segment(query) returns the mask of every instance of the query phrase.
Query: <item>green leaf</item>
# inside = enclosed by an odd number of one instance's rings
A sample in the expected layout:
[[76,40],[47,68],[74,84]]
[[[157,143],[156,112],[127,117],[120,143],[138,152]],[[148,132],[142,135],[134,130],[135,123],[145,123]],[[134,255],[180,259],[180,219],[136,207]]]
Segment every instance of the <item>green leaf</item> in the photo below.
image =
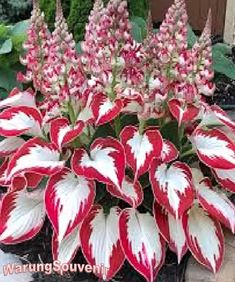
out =
[[101,201],[106,195],[107,193],[106,189],[106,185],[102,183],[98,182],[96,184],[96,195],[95,202],[97,203]]
[[147,25],[146,21],[142,18],[137,16],[133,16],[132,18],[131,16],[131,21],[137,23],[135,24],[139,24],[137,25],[142,28],[143,31],[146,31],[147,27]]
[[99,127],[94,134],[92,139],[91,143],[97,138],[101,137],[101,138],[109,136],[114,137],[116,137],[115,131],[114,130],[110,124],[108,123],[100,126]]
[[0,39],[6,38],[5,39],[9,36],[8,35],[9,27],[5,26],[4,24],[0,24]]
[[214,45],[213,44],[212,48],[214,52],[219,51],[223,54],[226,55],[232,55],[232,50],[231,46],[227,45],[229,44],[222,43],[218,43]]
[[141,42],[143,41],[146,36],[147,32],[147,25],[146,21],[143,18],[135,16],[131,18],[132,28],[132,35],[135,40],[140,43]]
[[81,43],[82,42],[78,42],[76,45],[76,49],[78,53],[78,54],[82,54],[83,50],[82,52]]
[[149,188],[145,188],[144,191],[144,197],[143,206],[150,212],[152,212],[153,203],[154,201],[154,197],[151,187],[147,187]]
[[26,33],[29,26],[29,20],[23,20],[25,21],[21,21],[17,23],[12,27],[11,32],[11,36],[21,35]]
[[12,46],[13,48],[12,40],[10,39],[8,39],[1,45],[0,50],[0,55],[7,54],[11,52],[12,50]]
[[0,100],[7,98],[8,94],[8,93],[5,89],[1,88],[0,89]]
[[196,43],[197,39],[197,37],[194,32],[191,26],[189,24],[188,27],[188,47],[191,48],[192,48],[195,43]]
[[178,125],[177,121],[171,121],[163,126],[160,130],[163,138],[168,140],[172,142],[178,149],[180,145],[179,142],[179,134]]
[[130,125],[135,125],[139,123],[138,119],[136,115],[126,115],[122,116],[120,120],[121,124],[121,128],[125,128],[123,127]]
[[232,60],[225,56],[224,53],[217,49],[213,49],[213,66],[215,71],[219,73],[221,73],[225,75],[231,79],[235,79],[235,65]]
[[140,44],[143,40],[143,38],[141,29],[137,23],[133,22],[132,23],[132,28],[131,33],[135,41],[139,42]]
[[11,91],[13,89],[11,88],[17,87],[22,88],[22,86],[18,81],[17,83],[16,76],[16,72],[8,68],[0,67],[0,88],[2,88],[7,91]]

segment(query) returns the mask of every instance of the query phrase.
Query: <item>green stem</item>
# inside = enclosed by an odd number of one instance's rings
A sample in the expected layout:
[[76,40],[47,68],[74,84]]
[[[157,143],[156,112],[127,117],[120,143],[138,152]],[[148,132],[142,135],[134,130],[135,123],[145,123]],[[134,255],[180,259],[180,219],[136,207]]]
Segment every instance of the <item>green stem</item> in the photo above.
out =
[[181,153],[181,157],[180,155],[181,159],[187,156],[189,156],[195,154],[195,151],[193,147],[192,149],[189,149],[191,150],[184,152],[182,155]]
[[76,116],[73,108],[70,102],[69,101],[67,105],[68,109],[69,117],[72,124],[75,125],[76,121]]
[[[67,105],[68,109],[68,110],[70,121],[71,122],[73,126],[75,126],[77,117],[76,116],[76,115],[72,106],[70,102],[69,101]],[[79,137],[75,138],[77,139],[74,139],[73,143],[75,148],[78,148],[82,146],[81,142],[80,141]]]
[[119,137],[119,136],[121,129],[121,125],[120,116],[117,116],[114,120],[114,124],[115,132],[118,139]]
[[142,135],[144,132],[146,124],[146,121],[142,119],[139,121],[139,133]]

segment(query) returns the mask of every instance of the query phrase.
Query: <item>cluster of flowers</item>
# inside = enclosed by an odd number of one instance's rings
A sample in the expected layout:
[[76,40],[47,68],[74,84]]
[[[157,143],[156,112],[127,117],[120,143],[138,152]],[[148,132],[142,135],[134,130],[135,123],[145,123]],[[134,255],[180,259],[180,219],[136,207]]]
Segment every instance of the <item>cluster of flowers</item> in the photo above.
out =
[[[50,219],[54,233],[52,243],[53,257],[64,263],[71,262],[80,246],[90,265],[102,265],[110,270],[100,278],[107,280],[112,279],[123,264],[125,258],[148,281],[153,282],[165,259],[165,242],[177,254],[179,262],[189,248],[198,261],[214,272],[218,271],[222,263],[224,251],[224,240],[221,223],[235,232],[235,208],[228,195],[235,192],[235,125],[221,108],[215,105],[209,106],[204,97],[213,95],[214,91],[211,46],[211,15],[209,14],[205,29],[193,48],[189,49],[187,42],[187,26],[188,20],[184,0],[176,0],[170,7],[158,33],[154,32],[149,21],[147,35],[143,43],[137,43],[132,36],[126,0],[111,0],[105,8],[101,0],[97,0],[90,15],[81,54],[76,53],[76,45],[64,19],[60,1],[57,1],[55,30],[50,34],[36,0],[35,0],[27,40],[24,45],[26,55],[20,59],[26,67],[26,73],[18,73],[18,80],[33,84],[33,89],[22,90],[14,89],[5,100],[0,101],[0,135],[4,137],[0,143],[0,185],[8,188],[1,202],[0,231],[0,243],[15,244],[30,239],[40,231],[46,215]],[[147,205],[143,197],[152,194],[153,206]]]

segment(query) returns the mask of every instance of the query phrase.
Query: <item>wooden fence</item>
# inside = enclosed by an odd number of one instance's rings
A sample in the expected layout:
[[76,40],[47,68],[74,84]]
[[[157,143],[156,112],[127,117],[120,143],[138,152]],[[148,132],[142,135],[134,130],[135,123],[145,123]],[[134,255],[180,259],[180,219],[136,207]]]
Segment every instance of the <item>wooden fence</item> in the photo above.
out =
[[[212,10],[213,18],[213,33],[217,35],[223,35],[224,31],[226,14],[227,1],[230,1],[232,6],[235,8],[235,0],[186,0],[187,7],[189,18],[190,23],[195,30],[202,30],[205,24],[209,8],[213,9]],[[166,12],[168,8],[173,2],[173,0],[150,0],[150,5],[152,13],[153,19],[155,22],[159,22],[163,19]]]

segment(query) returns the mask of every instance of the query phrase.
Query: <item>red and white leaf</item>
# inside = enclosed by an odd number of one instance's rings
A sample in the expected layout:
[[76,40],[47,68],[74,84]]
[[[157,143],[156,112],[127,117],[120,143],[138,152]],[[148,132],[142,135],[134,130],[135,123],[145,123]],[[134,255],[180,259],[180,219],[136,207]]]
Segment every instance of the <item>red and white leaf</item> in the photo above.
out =
[[4,186],[9,186],[11,184],[9,180],[7,180],[7,170],[9,162],[9,160],[8,159],[4,159],[0,166],[0,185],[6,187]]
[[95,205],[83,222],[80,231],[81,247],[84,255],[89,264],[93,266],[104,266],[108,272],[104,273],[95,273],[96,275],[104,280],[111,280],[119,270],[123,264],[125,257],[121,247],[120,242],[118,228],[120,209],[116,207],[111,208],[110,212],[107,216],[104,212],[101,206]]
[[57,118],[51,122],[50,133],[51,140],[56,146],[60,151],[64,145],[72,141],[78,136],[82,133],[83,130],[85,125],[83,121],[78,121],[74,127],[70,124],[67,118]]
[[169,109],[174,118],[178,121],[179,125],[183,122],[188,122],[193,120],[198,116],[200,109],[195,106],[191,104],[187,105],[184,105],[186,104],[182,102],[177,99],[171,99],[168,103]]
[[20,106],[24,106],[35,107],[35,95],[31,88],[24,91],[19,90],[18,88],[14,88],[6,99],[0,101],[0,109],[6,108],[7,107]]
[[141,112],[141,111],[143,108],[143,103],[144,105],[143,98],[142,99],[141,95],[137,95],[136,97],[132,98],[127,97],[122,99],[123,105],[122,112],[125,113],[136,113],[134,114]]
[[80,246],[80,238],[79,231],[80,233],[79,227],[75,227],[73,231],[68,235],[59,243],[56,233],[54,232],[52,240],[52,246],[53,258],[54,262],[56,260],[60,261],[61,264],[65,263],[69,264],[73,259],[76,254],[77,251]]
[[13,178],[10,185],[10,190],[8,191],[12,192],[17,191],[28,188],[38,188],[43,177],[42,175],[34,173],[26,173],[22,175],[17,175],[14,177]]
[[7,171],[7,178],[9,179],[18,174],[27,173],[25,172],[35,173],[43,175],[50,175],[54,174],[62,169],[64,165],[64,161],[60,161],[60,154],[53,144],[49,144],[39,138],[35,137],[26,142],[13,156],[10,161]]
[[154,215],[156,222],[159,227],[161,233],[164,238],[169,244],[170,249],[177,254],[178,260],[179,264],[181,260],[187,251],[187,245],[185,233],[183,227],[182,218],[178,219],[176,219],[169,213],[163,209],[156,201],[154,204]]
[[202,162],[203,162],[208,166],[217,169],[231,169],[235,168],[235,144],[223,133],[217,129],[207,130],[200,129],[196,129],[190,139],[193,145],[197,151],[198,156]]
[[161,237],[158,227],[155,222],[154,217],[147,213],[143,215],[134,209],[126,209],[120,214],[119,226],[121,243],[127,259],[132,266],[142,275],[143,275],[148,282],[152,282],[156,280],[155,279],[164,261],[165,257],[165,246],[164,241]]
[[150,179],[152,186],[155,198],[162,206],[166,208],[168,212],[169,212],[177,218],[180,218],[191,206],[193,202],[194,197],[194,193],[192,181],[192,174],[190,168],[184,163],[176,162],[169,167],[168,168],[167,164],[161,163],[158,160],[154,159],[151,165],[150,170]]
[[217,180],[220,184],[221,185],[226,189],[232,192],[233,193],[235,193],[235,168],[233,169],[226,170],[222,169],[214,169],[213,171]]
[[96,95],[95,96],[91,106],[92,110],[94,116],[96,121],[96,125],[101,125],[111,121],[116,117],[118,116],[122,109],[123,105],[121,99],[117,99],[113,101],[112,101],[104,94],[100,93]]
[[0,142],[0,157],[6,157],[16,152],[18,148],[22,146],[25,142],[22,138],[16,137],[10,137],[5,139],[1,141]]
[[161,159],[163,163],[168,163],[178,158],[179,153],[174,144],[171,142],[167,140],[164,140],[161,154]]
[[24,241],[29,240],[35,236],[40,230],[43,225],[45,216],[45,212],[43,198],[43,194],[41,191],[36,193],[29,193],[24,190],[14,192],[10,192],[3,198],[1,207],[0,228],[0,242],[7,244],[16,244]]
[[6,109],[0,113],[0,135],[7,137],[9,137],[18,136],[22,134],[36,136],[41,136],[41,129],[42,119],[41,115],[38,110],[35,109],[35,108],[23,106],[18,106],[20,107],[14,107]]
[[133,207],[137,207],[142,203],[144,195],[143,194],[143,189],[138,181],[135,182],[132,180],[127,176],[126,176],[122,183],[121,189],[118,189],[116,186],[112,185],[108,185],[107,187],[107,191],[113,195],[113,196],[121,199],[125,201]]
[[113,138],[109,137],[105,138],[97,138],[91,145],[89,154],[83,149],[77,149],[74,154],[72,158],[71,165],[73,170],[75,174],[83,176],[89,179],[95,179],[98,181],[108,184],[115,185],[120,189],[124,178],[125,172],[125,156],[124,149],[120,142]]
[[215,220],[210,217],[202,208],[197,205],[195,205],[188,213],[184,215],[183,220],[183,225],[185,230],[187,242],[189,248],[193,255],[200,263],[204,265],[208,268],[215,273],[220,269],[223,260],[224,252],[224,238],[222,230],[220,224]]
[[120,135],[121,141],[125,149],[127,164],[132,168],[135,173],[135,179],[147,172],[149,168],[151,162],[153,158],[157,158],[160,157],[163,145],[162,138],[160,132],[156,129],[151,129],[140,135],[138,128],[133,126],[126,126],[122,131]]
[[45,202],[46,206],[47,214],[51,222],[58,237],[59,244],[64,238],[65,237],[72,232],[75,227],[83,220],[90,210],[95,198],[95,183],[82,177],[78,177],[72,173],[69,169],[65,168],[60,172],[54,175],[50,178],[48,182],[47,187],[45,194]]
[[216,105],[212,105],[211,107],[208,107],[202,117],[202,122],[201,120],[200,126],[220,125],[225,125],[233,130],[235,130],[235,124],[230,118],[225,111],[223,111],[220,107]]
[[212,185],[209,179],[204,179],[200,184],[196,186],[198,195],[199,202],[206,211],[212,216],[217,219],[221,222],[227,227],[231,229],[234,234],[235,231],[235,208],[233,203],[229,200],[225,194],[220,194],[216,192],[211,189]]

